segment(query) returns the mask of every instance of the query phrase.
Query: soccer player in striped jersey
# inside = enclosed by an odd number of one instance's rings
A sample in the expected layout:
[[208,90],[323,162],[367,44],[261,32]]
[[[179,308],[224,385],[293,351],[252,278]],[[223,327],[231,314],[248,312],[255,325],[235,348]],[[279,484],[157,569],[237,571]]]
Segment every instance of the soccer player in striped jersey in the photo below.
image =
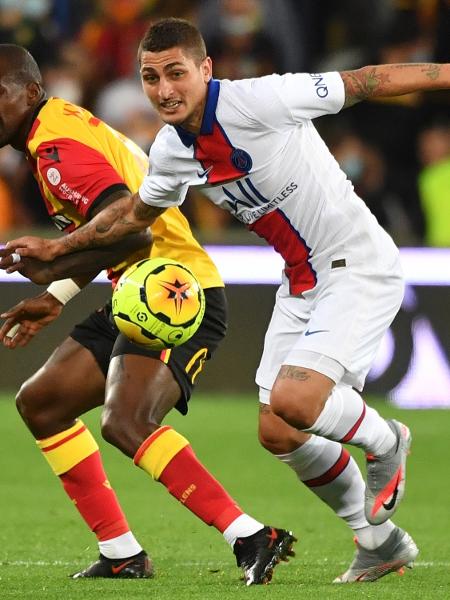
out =
[[[37,332],[59,315],[64,305],[105,266],[114,285],[124,268],[141,258],[162,256],[182,262],[194,272],[205,291],[206,309],[200,328],[189,341],[178,347],[157,353],[131,343],[112,324],[110,302],[78,324],[37,373],[23,384],[17,396],[17,407],[47,461],[87,525],[96,534],[101,557],[90,566],[74,574],[74,578],[98,577],[141,578],[153,575],[153,564],[132,532],[105,473],[97,443],[79,416],[94,407],[104,405],[102,416],[102,436],[130,458],[206,524],[215,527],[229,543],[249,585],[269,582],[276,564],[292,555],[293,533],[266,526],[244,512],[197,458],[188,440],[173,428],[160,424],[172,407],[184,414],[199,374],[225,334],[227,319],[223,281],[211,259],[194,238],[188,224],[176,206],[155,221],[151,232],[135,235],[107,249],[57,258],[51,265],[24,260],[20,271],[38,283],[55,280],[41,296],[24,301],[1,316],[7,318],[0,331],[0,340],[9,348],[26,345]],[[112,204],[116,198],[135,194],[148,168],[148,157],[131,141],[82,108],[60,98],[46,98],[38,67],[31,55],[21,46],[0,45],[0,147],[9,144],[26,153],[51,219],[62,232],[70,233]],[[18,324],[18,330],[11,336],[6,335]]]
[[[84,226],[61,240],[44,240],[27,236],[11,242],[7,249],[46,261],[76,251],[109,244],[130,233],[142,230],[168,209],[184,202],[189,187],[198,187],[211,199],[272,245],[286,262],[256,379],[260,389],[260,440],[264,446],[286,463],[356,531],[358,539],[356,558],[338,582],[372,580],[413,562],[419,551],[409,535],[389,521],[404,495],[406,459],[412,436],[403,423],[383,419],[376,410],[366,405],[360,393],[382,337],[398,311],[404,294],[398,249],[361,200],[319,136],[312,122],[315,117],[338,111],[365,99],[450,88],[450,66],[437,64],[401,64],[369,66],[353,71],[275,75],[239,81],[215,80],[212,76],[212,64],[199,31],[187,21],[167,18],[152,25],[140,44],[139,59],[143,89],[165,123],[150,150],[150,169],[136,195],[123,197]],[[365,485],[342,443],[362,448],[367,456],[367,476]],[[347,495],[339,490],[338,479],[348,491]]]

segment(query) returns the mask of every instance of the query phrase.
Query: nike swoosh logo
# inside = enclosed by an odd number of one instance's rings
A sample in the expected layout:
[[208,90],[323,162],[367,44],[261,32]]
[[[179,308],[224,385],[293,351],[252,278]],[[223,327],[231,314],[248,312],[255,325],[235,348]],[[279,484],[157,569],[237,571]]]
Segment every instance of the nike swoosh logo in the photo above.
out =
[[124,568],[133,562],[133,559],[131,559],[119,564],[120,565],[112,566],[111,567],[112,573],[116,575],[117,574],[121,572]]
[[400,478],[400,473],[397,479],[396,486],[392,495],[391,500],[387,503],[382,503],[384,509],[388,511],[392,510],[394,508],[398,494],[398,486]]
[[197,174],[199,178],[202,178],[206,176],[212,171],[213,167],[212,165],[206,169],[205,170],[201,172],[202,171],[197,171]]
[[314,334],[324,332],[329,332],[329,330],[317,330],[309,331],[311,330],[306,330],[305,332],[305,336],[313,335]]

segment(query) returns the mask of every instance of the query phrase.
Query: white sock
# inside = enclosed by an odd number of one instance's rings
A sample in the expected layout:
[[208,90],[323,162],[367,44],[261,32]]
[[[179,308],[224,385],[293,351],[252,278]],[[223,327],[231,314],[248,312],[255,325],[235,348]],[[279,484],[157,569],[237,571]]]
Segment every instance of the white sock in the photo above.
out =
[[339,443],[313,435],[306,443],[289,454],[276,455],[278,459],[288,465],[308,488],[334,511],[336,515],[343,519],[353,531],[360,545],[369,550],[373,549],[381,545],[389,536],[395,526],[390,520],[378,526],[372,526],[366,520],[364,510],[364,497],[365,483],[356,462]]
[[98,542],[100,553],[107,558],[114,559],[127,558],[135,555],[142,551],[142,548],[131,531],[111,539]]
[[368,550],[373,550],[383,544],[387,539],[391,533],[396,527],[392,521],[389,520],[380,525],[374,526],[367,524],[367,526],[359,529],[355,529],[354,531],[358,541],[359,545]]
[[396,444],[396,436],[390,428],[386,420],[381,417],[376,410],[366,405],[360,395],[350,386],[340,384],[335,386],[316,422],[307,431],[326,438],[362,448],[366,453],[378,456],[387,453]]
[[303,483],[353,529],[363,527],[368,524],[364,515],[364,496],[365,484],[360,471],[355,461],[339,443],[313,435],[306,443],[289,454],[277,455],[277,458],[291,467]]
[[254,519],[250,516],[244,513],[238,517],[227,527],[223,533],[225,540],[233,547],[237,538],[250,536],[264,528],[263,524]]

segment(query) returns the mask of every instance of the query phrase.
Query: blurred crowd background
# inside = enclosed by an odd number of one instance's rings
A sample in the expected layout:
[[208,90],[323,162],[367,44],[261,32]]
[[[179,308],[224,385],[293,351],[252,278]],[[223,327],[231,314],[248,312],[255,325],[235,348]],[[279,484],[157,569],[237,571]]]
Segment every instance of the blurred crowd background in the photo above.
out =
[[[148,150],[161,124],[141,90],[136,58],[137,47],[144,32],[154,19],[169,16],[185,17],[197,24],[205,37],[216,77],[236,79],[288,71],[314,72],[353,69],[369,64],[400,62],[450,62],[450,0],[53,0],[0,0],[0,43],[15,43],[27,47],[40,65],[48,94],[61,97],[84,106]],[[316,125],[357,191],[399,245],[450,246],[450,91],[412,94],[395,99],[360,104],[337,115],[317,119]],[[0,239],[7,240],[9,232],[49,225],[47,213],[23,155],[8,147],[0,150]],[[202,240],[224,242],[235,239],[238,223],[196,193],[182,206]]]

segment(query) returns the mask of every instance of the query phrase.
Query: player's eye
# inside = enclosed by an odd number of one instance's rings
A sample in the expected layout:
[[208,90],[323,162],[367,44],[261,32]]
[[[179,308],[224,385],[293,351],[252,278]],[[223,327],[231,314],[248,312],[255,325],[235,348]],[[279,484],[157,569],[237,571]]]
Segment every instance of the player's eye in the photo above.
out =
[[147,74],[142,76],[143,81],[147,82],[148,83],[155,83],[158,81],[158,77],[155,75],[151,75]]

